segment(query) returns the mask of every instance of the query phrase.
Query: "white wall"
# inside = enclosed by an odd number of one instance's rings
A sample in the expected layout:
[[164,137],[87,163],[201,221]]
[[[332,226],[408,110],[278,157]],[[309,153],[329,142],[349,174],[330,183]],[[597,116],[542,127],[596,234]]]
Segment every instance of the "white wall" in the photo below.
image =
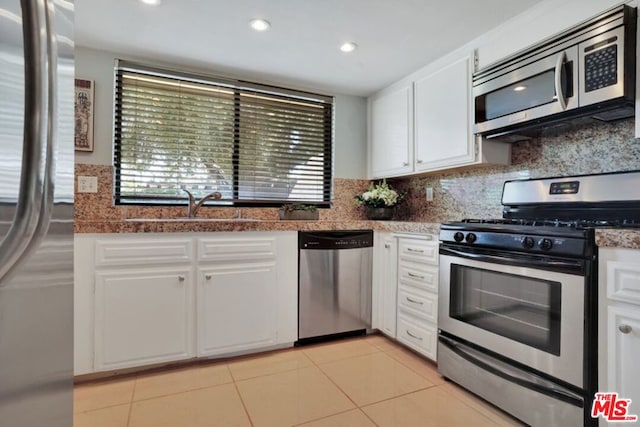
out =
[[[149,63],[149,61],[109,52],[82,47],[76,47],[75,51],[76,59],[76,77],[95,81],[94,140],[94,151],[90,153],[82,152],[76,152],[75,163],[111,165],[113,161],[113,130],[114,66],[116,58]],[[366,98],[346,95],[335,95],[335,145],[334,176],[338,178],[366,178]],[[160,61],[153,61],[154,64],[174,69],[183,69],[180,65],[164,63]],[[197,72],[205,72],[215,75],[215,70],[190,70]]]
[[344,95],[337,95],[335,98],[335,118],[334,175],[339,178],[345,178],[362,179],[366,178],[366,139],[367,103],[366,98]]

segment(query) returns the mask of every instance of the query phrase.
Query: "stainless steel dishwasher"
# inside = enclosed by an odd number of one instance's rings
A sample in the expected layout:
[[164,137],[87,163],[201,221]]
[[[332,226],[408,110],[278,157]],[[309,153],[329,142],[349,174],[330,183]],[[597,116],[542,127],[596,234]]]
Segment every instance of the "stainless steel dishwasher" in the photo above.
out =
[[324,231],[322,232],[299,232],[299,313],[298,344],[302,344],[343,335],[365,333],[371,326],[372,278],[373,231]]

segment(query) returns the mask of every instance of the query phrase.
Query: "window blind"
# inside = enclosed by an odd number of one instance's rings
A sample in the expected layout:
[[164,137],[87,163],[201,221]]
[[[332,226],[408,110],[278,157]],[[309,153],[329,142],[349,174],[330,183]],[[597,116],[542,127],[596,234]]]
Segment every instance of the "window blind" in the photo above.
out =
[[211,204],[254,206],[274,206],[296,202],[328,206],[331,200],[332,164],[333,101],[330,97],[251,83],[183,74],[117,61],[115,77],[115,129],[114,133],[115,199],[118,204],[172,204],[185,203],[185,188],[199,198],[216,190],[222,194],[222,199]]

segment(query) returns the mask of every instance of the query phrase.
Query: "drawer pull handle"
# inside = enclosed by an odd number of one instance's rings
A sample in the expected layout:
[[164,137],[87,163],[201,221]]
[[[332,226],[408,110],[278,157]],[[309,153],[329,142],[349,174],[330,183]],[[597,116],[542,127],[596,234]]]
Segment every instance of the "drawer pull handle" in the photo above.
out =
[[409,163],[407,162],[403,162],[403,164],[401,165],[405,166],[405,167],[409,165]]
[[624,334],[628,334],[632,332],[632,328],[630,325],[624,324],[622,324],[618,326],[619,331]]
[[423,305],[423,302],[414,300],[408,297],[406,297],[406,300],[409,302],[416,304]]
[[391,245],[390,247],[390,244],[386,244],[383,246],[387,249],[390,249]]
[[416,339],[417,339],[421,341],[423,340],[423,338],[412,334],[409,330],[406,330],[407,335],[408,335],[413,338]]
[[415,278],[419,279],[424,280],[424,276],[417,275],[410,272],[407,273],[409,277]]
[[181,275],[179,276],[178,277],[179,282],[184,282],[186,278],[184,277],[186,276]]
[[407,247],[407,250],[408,252],[419,253],[423,254],[424,252],[424,250],[420,250],[414,249],[409,247],[408,249]]
[[211,274],[206,274],[205,277],[206,280],[211,280],[212,276]]

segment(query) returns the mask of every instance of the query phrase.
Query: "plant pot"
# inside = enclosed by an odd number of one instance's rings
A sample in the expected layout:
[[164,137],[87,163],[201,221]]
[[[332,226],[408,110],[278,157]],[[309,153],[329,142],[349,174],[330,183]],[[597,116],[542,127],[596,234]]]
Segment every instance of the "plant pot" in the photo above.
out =
[[319,216],[319,211],[315,210],[316,211],[302,210],[285,211],[281,209],[279,212],[279,216],[280,220],[318,220]]
[[380,208],[368,207],[366,213],[368,219],[373,220],[388,220],[392,219],[394,212],[394,207],[384,207]]

